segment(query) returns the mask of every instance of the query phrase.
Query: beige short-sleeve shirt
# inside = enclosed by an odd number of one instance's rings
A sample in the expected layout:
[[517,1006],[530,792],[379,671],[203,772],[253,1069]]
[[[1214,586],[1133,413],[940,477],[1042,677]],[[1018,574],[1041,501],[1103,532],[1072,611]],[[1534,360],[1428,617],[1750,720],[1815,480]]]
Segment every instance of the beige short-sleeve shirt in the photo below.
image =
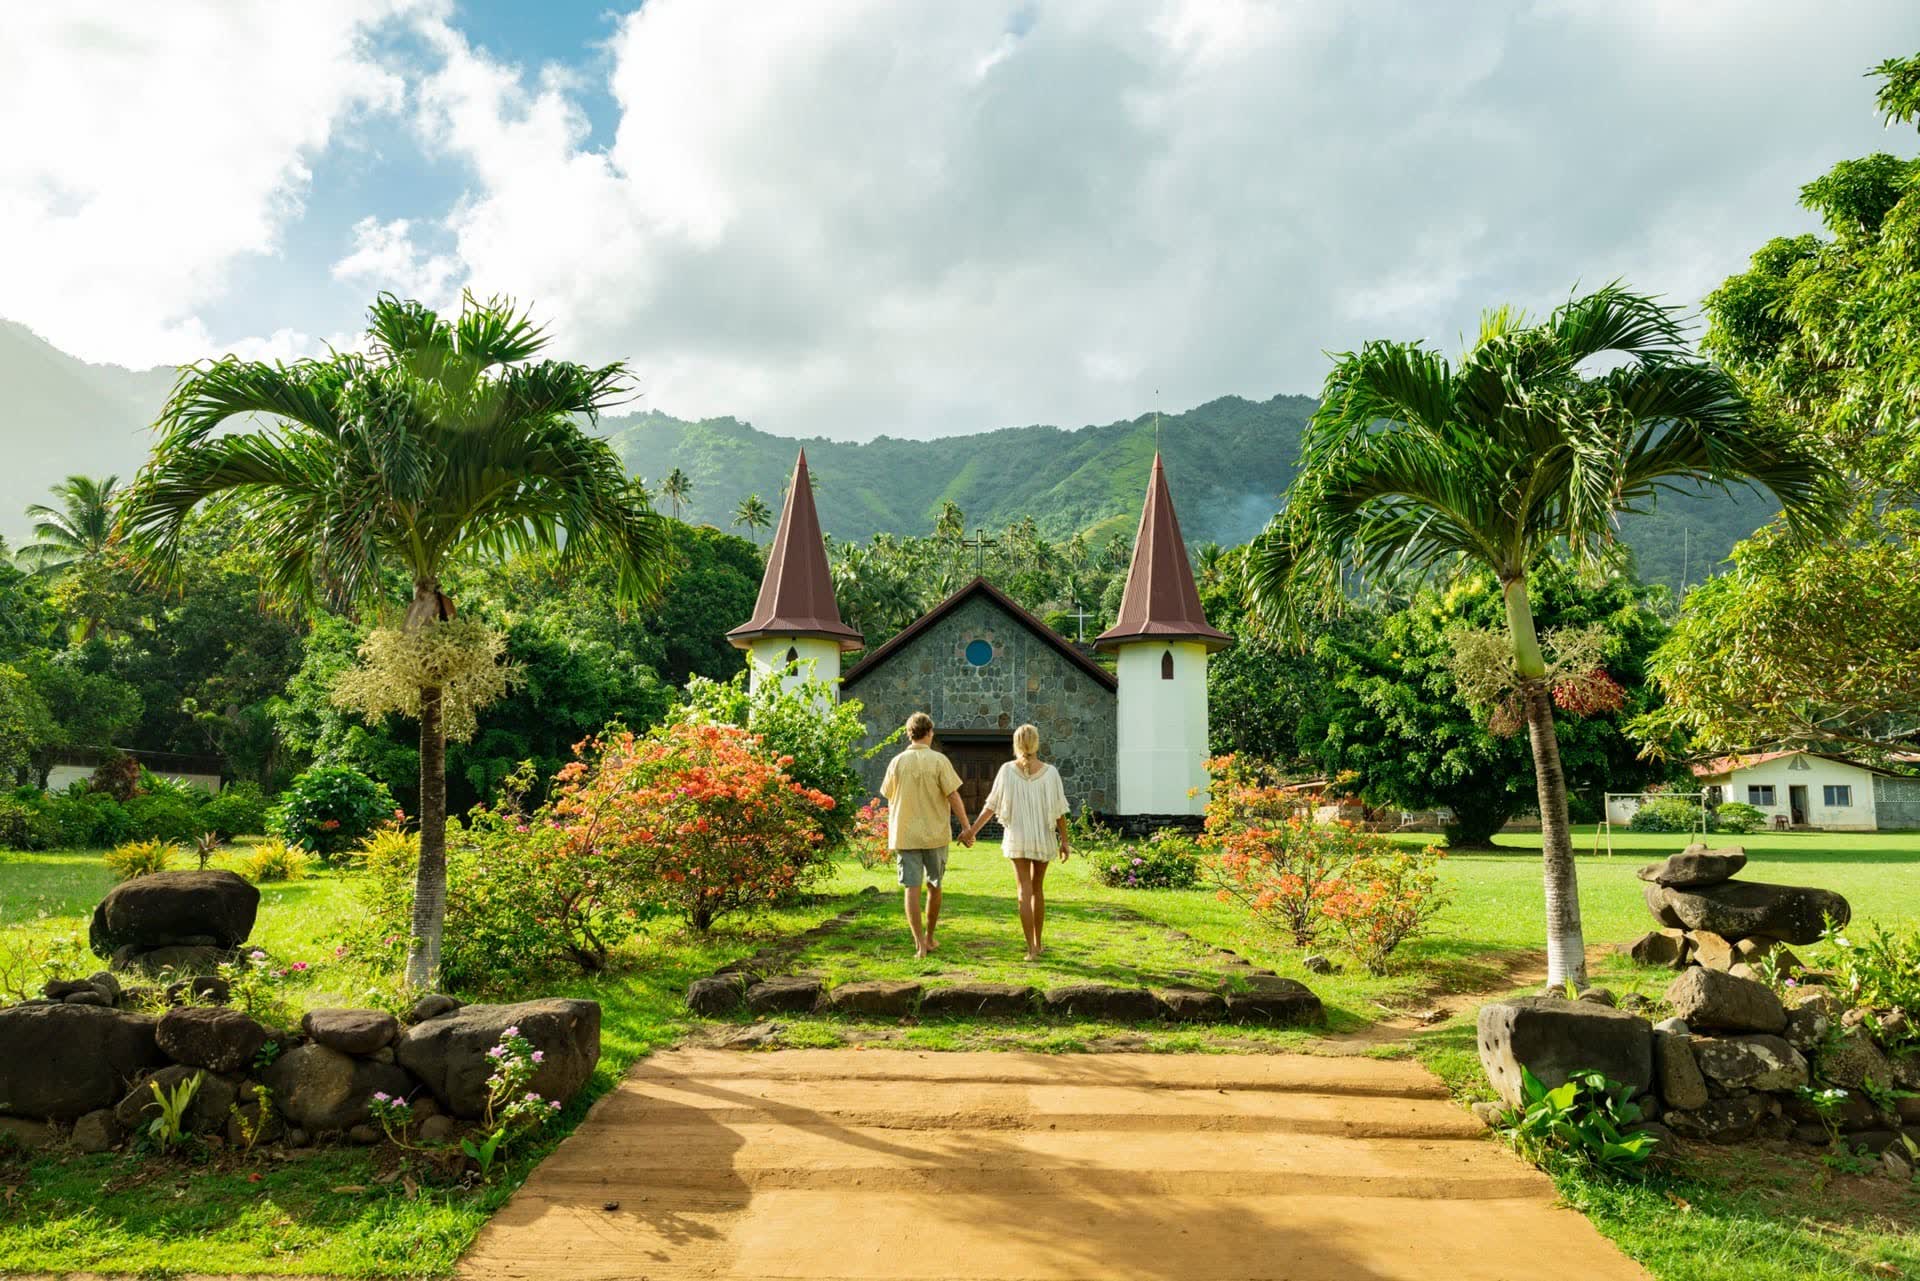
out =
[[947,757],[927,745],[914,743],[890,761],[881,790],[889,805],[889,849],[940,849],[949,845],[951,837],[949,797],[958,791],[962,782]]

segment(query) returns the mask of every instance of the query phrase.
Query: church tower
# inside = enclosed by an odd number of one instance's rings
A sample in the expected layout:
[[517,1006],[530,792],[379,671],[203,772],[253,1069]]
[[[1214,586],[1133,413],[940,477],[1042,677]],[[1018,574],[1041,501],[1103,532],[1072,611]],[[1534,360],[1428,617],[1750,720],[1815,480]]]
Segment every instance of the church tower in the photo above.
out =
[[833,687],[837,698],[842,653],[863,648],[863,636],[841,620],[811,488],[805,450],[800,451],[751,619],[728,633],[729,641],[747,652],[751,685],[757,690],[763,681],[780,675],[789,688],[807,678],[807,662],[812,664],[811,675]]
[[1121,815],[1195,815],[1205,810],[1209,729],[1207,675],[1208,656],[1231,645],[1232,639],[1206,621],[1160,460],[1156,453],[1117,623],[1095,640],[1099,651],[1115,653],[1118,685],[1117,730],[1117,813]]

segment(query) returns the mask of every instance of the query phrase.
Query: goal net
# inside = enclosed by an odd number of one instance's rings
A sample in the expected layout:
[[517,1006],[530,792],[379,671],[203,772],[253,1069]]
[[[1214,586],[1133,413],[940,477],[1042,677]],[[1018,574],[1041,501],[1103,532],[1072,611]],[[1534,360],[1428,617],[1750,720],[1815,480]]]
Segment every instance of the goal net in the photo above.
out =
[[1595,852],[1599,851],[1603,845],[1608,855],[1612,853],[1611,836],[1613,829],[1628,830],[1634,818],[1644,806],[1653,801],[1681,801],[1691,808],[1686,832],[1704,837],[1708,825],[1707,792],[1702,790],[1695,792],[1661,791],[1657,792],[1608,792],[1604,794],[1602,819],[1596,832]]

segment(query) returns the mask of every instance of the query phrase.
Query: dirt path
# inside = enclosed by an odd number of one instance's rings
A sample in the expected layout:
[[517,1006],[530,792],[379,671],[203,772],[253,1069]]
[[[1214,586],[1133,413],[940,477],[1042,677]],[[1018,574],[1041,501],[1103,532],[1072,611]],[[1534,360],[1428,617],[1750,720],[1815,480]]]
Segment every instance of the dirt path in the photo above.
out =
[[1646,1281],[1580,1214],[1555,1205],[1549,1180],[1488,1141],[1427,1071],[1411,1063],[1301,1056],[1052,1055],[839,1050],[760,1053],[684,1050],[648,1058],[533,1175],[475,1242],[460,1275],[478,1281],[606,1281],[637,1278],[984,1281],[1102,1278],[1489,1281],[1555,1275],[1594,1281]]

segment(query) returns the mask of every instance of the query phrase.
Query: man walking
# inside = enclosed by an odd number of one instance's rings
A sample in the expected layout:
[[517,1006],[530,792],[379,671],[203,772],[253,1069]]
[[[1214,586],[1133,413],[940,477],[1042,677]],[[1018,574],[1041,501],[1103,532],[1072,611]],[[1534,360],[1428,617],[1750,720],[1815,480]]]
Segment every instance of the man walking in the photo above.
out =
[[[918,957],[924,957],[936,947],[935,933],[941,906],[941,890],[951,837],[949,815],[958,819],[964,845],[974,844],[966,832],[969,820],[959,795],[960,779],[947,757],[932,748],[933,722],[925,712],[915,712],[906,723],[909,746],[890,761],[881,789],[889,807],[889,848],[895,852],[899,882],[904,888],[904,907]],[[925,918],[922,923],[922,884],[927,887]]]

